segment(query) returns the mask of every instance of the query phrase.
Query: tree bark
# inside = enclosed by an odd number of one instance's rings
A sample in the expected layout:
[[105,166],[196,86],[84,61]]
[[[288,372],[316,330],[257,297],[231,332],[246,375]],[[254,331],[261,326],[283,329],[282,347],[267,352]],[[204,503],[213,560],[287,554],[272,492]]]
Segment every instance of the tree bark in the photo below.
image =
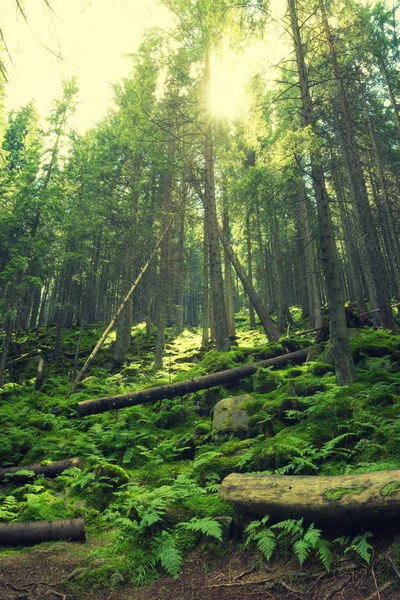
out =
[[204,219],[203,238],[203,291],[202,314],[202,347],[206,348],[208,344],[209,338],[210,312],[209,291],[209,273],[208,242],[207,224],[206,219]]
[[237,274],[240,279],[247,294],[260,320],[266,334],[270,341],[276,341],[280,338],[280,334],[274,322],[269,315],[261,299],[258,295],[247,275],[244,271],[242,266],[231,245],[225,236],[221,228],[219,228],[219,235],[224,247],[228,254],[231,262]]
[[400,510],[400,470],[390,470],[361,474],[334,476],[285,476],[242,474],[232,473],[223,480],[219,492],[220,497],[234,504],[246,512],[262,517],[268,514],[274,520],[298,519],[303,518],[317,523],[348,522],[366,522],[397,518]]
[[131,288],[120,306],[115,316],[111,321],[103,333],[98,342],[72,384],[70,390],[66,393],[66,399],[74,392],[78,383],[82,380],[95,357],[98,353],[110,333],[113,329],[126,308],[133,294],[157,253],[159,248],[163,241],[175,217],[176,213],[175,213],[170,220],[167,226],[164,230],[147,262],[139,274]]
[[[246,215],[246,241],[247,259],[247,263],[248,277],[249,281],[253,286],[253,268],[252,251],[250,231],[250,217],[249,210],[247,210]],[[253,305],[249,297],[248,305],[249,303],[249,321],[250,329],[255,330],[256,328],[255,314]]]
[[337,123],[343,148],[344,156],[348,166],[347,170],[350,186],[363,235],[361,239],[362,243],[365,247],[364,252],[366,257],[365,272],[369,294],[376,298],[378,310],[375,314],[375,319],[378,319],[377,325],[394,330],[396,329],[391,309],[389,292],[387,288],[386,271],[380,244],[369,200],[355,133],[346,92],[338,63],[336,48],[326,14],[322,6],[321,12],[323,24],[327,41],[338,93],[337,100],[333,104],[338,113]]
[[306,348],[288,354],[250,364],[184,381],[116,396],[111,396],[84,401],[77,404],[76,409],[78,416],[83,416],[91,414],[97,414],[111,410],[123,408],[140,404],[148,403],[164,399],[170,399],[193,392],[238,381],[253,374],[260,368],[283,365],[290,361],[304,361],[310,348]]
[[[56,461],[45,465],[39,464],[35,464],[23,466],[0,468],[0,482],[7,481],[6,475],[18,472],[24,470],[32,471],[33,475],[43,475],[49,478],[53,478],[57,476],[67,469],[74,467],[82,469],[83,465],[82,460],[78,458],[74,458],[70,459],[66,459],[61,461]],[[31,477],[27,475],[15,475],[9,479],[13,482],[24,483],[31,481]]]
[[0,523],[0,535],[1,545],[10,545],[15,546],[20,545],[25,546],[34,545],[41,542],[64,540],[73,541],[86,541],[84,521],[81,517],[68,520],[59,520],[39,522],[11,523]]
[[[213,154],[213,134],[210,116],[205,113],[206,122],[205,127],[204,143],[205,151],[205,182],[204,205],[205,218],[207,222],[207,226],[210,272],[212,308],[215,330],[216,350],[222,352],[226,351],[230,349],[230,343],[228,329],[221,261],[218,233],[218,224],[216,206],[214,173]],[[205,61],[204,85],[206,92],[210,89],[210,55],[208,50]]]
[[[225,287],[225,295],[227,316],[228,332],[230,336],[235,335],[236,329],[235,330],[234,309],[234,289],[231,262],[228,253],[224,247],[224,265]],[[230,237],[230,228],[228,208],[225,196],[223,196],[223,231],[228,240]]]
[[[355,370],[349,342],[343,298],[341,290],[339,268],[330,210],[328,193],[326,189],[324,173],[321,164],[321,158],[318,151],[314,151],[311,157],[311,173],[316,201],[318,218],[320,259],[322,263],[327,292],[330,321],[330,335],[332,343],[337,381],[341,384],[352,382]],[[302,105],[302,113],[304,125],[309,127],[316,134],[311,96],[297,14],[295,0],[288,0],[288,5],[294,43]]]
[[6,323],[6,328],[5,339],[3,344],[2,351],[0,357],[0,388],[2,388],[4,384],[4,379],[6,367],[6,363],[8,355],[8,352],[11,341],[12,335],[13,325],[14,319],[9,318]]

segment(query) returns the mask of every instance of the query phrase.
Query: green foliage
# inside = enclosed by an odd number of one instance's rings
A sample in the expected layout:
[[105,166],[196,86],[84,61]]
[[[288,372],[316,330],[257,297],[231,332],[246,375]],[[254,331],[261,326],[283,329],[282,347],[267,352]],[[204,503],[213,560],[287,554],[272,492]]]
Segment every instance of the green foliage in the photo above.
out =
[[[215,518],[236,515],[233,507],[217,497],[221,479],[233,471],[306,474],[330,474],[353,473],[400,467],[400,380],[398,372],[382,366],[381,357],[369,357],[358,371],[358,379],[350,386],[338,387],[324,365],[314,363],[261,372],[275,382],[270,391],[253,393],[245,403],[250,416],[252,433],[249,439],[214,439],[211,435],[211,418],[206,413],[226,392],[209,390],[182,400],[166,401],[154,406],[144,405],[79,419],[72,418],[74,401],[91,397],[81,392],[67,402],[61,397],[69,385],[66,376],[55,369],[49,373],[46,390],[32,393],[32,383],[24,382],[23,375],[15,384],[9,384],[0,405],[0,458],[4,465],[25,464],[74,456],[83,457],[85,469],[71,468],[51,482],[33,477],[31,482],[22,486],[9,477],[7,492],[0,499],[0,519],[6,522],[83,516],[91,535],[101,538],[105,531],[108,536],[92,554],[95,568],[89,567],[77,580],[80,586],[111,586],[122,579],[138,585],[154,578],[160,569],[177,578],[186,553],[201,543],[221,543],[221,526]],[[247,536],[269,560],[278,552],[290,552],[301,564],[311,557],[321,562],[328,571],[333,565],[333,552],[352,552],[366,560],[371,551],[368,535],[350,540],[343,546],[328,542],[319,530],[294,520],[271,526],[266,520],[249,525]],[[92,384],[110,394],[121,383],[103,367],[97,366],[90,376],[97,378]],[[292,396],[292,385],[308,391],[317,391],[312,395]],[[212,353],[207,359],[216,369],[223,365]],[[94,334],[85,333],[85,343],[90,348],[92,337],[102,330],[101,325]],[[385,381],[377,380],[377,374],[387,368]],[[202,414],[202,398],[207,398],[208,407]],[[387,493],[397,493],[391,486]],[[62,410],[51,412],[55,405]]]
[[373,547],[368,541],[368,538],[374,537],[372,533],[368,531],[361,534],[354,537],[351,541],[349,537],[343,537],[337,538],[333,541],[345,548],[344,549],[344,553],[353,552],[368,564],[370,563],[372,555]]
[[287,520],[268,526],[269,517],[268,515],[259,521],[254,521],[249,524],[246,529],[247,536],[246,545],[252,542],[256,542],[258,548],[267,560],[270,560],[276,548],[288,543],[291,545],[293,553],[301,565],[305,562],[308,557],[313,554],[320,560],[328,572],[331,570],[333,562],[333,555],[328,541],[321,536],[322,531],[315,528],[313,523],[306,530],[303,524],[303,519],[297,520]]
[[180,523],[179,526],[184,527],[190,531],[198,532],[205,536],[214,538],[222,542],[222,529],[220,524],[216,521],[209,518],[193,518],[190,522],[186,523]]

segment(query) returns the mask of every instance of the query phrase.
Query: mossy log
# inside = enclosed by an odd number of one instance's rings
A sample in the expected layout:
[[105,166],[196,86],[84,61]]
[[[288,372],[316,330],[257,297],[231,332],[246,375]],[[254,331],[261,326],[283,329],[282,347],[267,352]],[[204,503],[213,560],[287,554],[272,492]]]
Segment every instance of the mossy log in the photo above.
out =
[[[40,464],[35,464],[23,466],[0,468],[0,482],[10,481],[20,483],[25,483],[30,481],[32,477],[26,473],[22,474],[16,474],[21,471],[31,471],[33,475],[43,475],[49,478],[53,478],[57,476],[67,469],[73,467],[82,468],[83,464],[81,458],[73,458],[52,462],[44,465]],[[11,478],[6,478],[7,474],[15,474]]]
[[335,522],[371,522],[383,519],[391,519],[400,515],[400,469],[359,474],[336,476],[284,476],[232,473],[223,480],[219,493],[220,497],[252,515],[261,517],[267,514],[274,520],[298,519],[303,517],[307,520],[324,523]]
[[297,351],[273,358],[214,373],[210,375],[203,376],[175,383],[115,396],[110,396],[79,402],[75,408],[79,416],[83,416],[91,414],[96,414],[115,409],[119,409],[140,404],[166,399],[170,399],[197,391],[235,382],[256,373],[258,369],[262,367],[277,366],[283,365],[290,361],[304,361],[310,348],[306,348]]
[[86,541],[84,522],[83,518],[75,518],[70,520],[59,520],[38,522],[4,523],[0,523],[0,546],[15,546],[19,545],[24,546],[28,546],[43,542],[64,540],[73,541]]

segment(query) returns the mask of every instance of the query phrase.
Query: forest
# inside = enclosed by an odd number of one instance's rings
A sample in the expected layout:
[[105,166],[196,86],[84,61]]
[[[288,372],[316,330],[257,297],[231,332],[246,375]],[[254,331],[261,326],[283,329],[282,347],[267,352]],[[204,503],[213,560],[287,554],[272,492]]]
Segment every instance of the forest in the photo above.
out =
[[[201,600],[242,598],[336,600],[393,600],[400,595],[400,316],[400,76],[398,0],[365,3],[354,0],[287,0],[282,19],[265,0],[160,0],[173,16],[173,29],[150,28],[130,60],[130,75],[113,85],[114,103],[99,123],[82,134],[72,124],[79,101],[79,79],[67,78],[46,119],[37,111],[34,100],[14,111],[5,110],[11,56],[0,25],[0,424],[0,599]],[[215,97],[216,65],[225,52],[241,56],[251,44],[264,44],[276,29],[286,52],[272,68],[256,68],[245,84],[245,107],[232,116],[228,96]],[[16,9],[26,20],[25,4],[16,0]]]

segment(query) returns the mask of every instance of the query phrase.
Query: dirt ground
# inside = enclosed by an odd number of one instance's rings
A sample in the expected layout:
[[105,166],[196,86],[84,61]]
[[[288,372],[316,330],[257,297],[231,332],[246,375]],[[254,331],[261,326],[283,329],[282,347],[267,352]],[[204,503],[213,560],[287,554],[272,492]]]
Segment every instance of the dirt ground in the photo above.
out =
[[38,546],[23,552],[16,552],[0,558],[0,600],[199,600],[321,600],[400,600],[400,575],[395,569],[389,558],[382,557],[370,568],[355,564],[350,557],[341,561],[333,573],[329,575],[317,565],[300,566],[284,561],[266,564],[254,555],[238,553],[233,547],[224,556],[217,559],[197,553],[189,557],[179,578],[174,581],[171,577],[163,576],[148,586],[141,588],[121,585],[111,590],[79,592],[74,591],[74,571],[85,565],[86,552],[82,551],[77,544],[59,543],[60,544]]

